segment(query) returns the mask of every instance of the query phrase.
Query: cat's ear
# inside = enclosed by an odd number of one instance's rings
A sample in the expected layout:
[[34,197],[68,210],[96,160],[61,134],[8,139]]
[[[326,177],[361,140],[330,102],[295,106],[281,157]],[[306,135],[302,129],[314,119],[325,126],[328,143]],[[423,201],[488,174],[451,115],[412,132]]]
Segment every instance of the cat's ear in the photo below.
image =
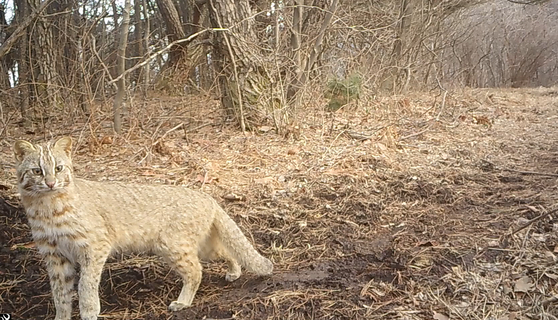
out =
[[24,159],[25,155],[29,154],[31,152],[36,150],[34,146],[30,142],[23,140],[18,140],[14,145],[14,154],[17,162],[19,163]]
[[61,150],[65,152],[68,157],[72,156],[71,155],[72,139],[68,135],[57,140],[54,145],[54,149]]

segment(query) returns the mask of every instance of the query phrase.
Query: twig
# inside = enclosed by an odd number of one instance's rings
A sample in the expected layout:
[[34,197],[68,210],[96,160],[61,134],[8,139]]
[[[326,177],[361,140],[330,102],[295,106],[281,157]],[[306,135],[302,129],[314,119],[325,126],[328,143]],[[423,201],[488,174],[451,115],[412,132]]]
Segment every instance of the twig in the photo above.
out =
[[532,171],[525,171],[512,169],[506,168],[501,168],[497,166],[493,163],[487,160],[483,159],[482,160],[480,160],[486,163],[487,163],[493,167],[498,170],[511,172],[518,173],[526,175],[538,175],[543,176],[558,177],[558,174]]
[[205,171],[204,176],[202,179],[202,186],[201,184],[200,190],[203,190],[203,188],[207,179],[208,175],[208,171],[207,170],[203,170]]
[[189,133],[197,130],[202,128],[213,124],[214,123],[204,123],[206,124],[202,124],[196,127],[186,130],[185,129],[185,133]]
[[518,173],[526,175],[538,175],[545,176],[558,177],[558,174],[548,173],[541,172],[527,171],[523,171],[505,168],[502,168],[501,170]]
[[440,119],[440,117],[445,107],[445,103],[447,94],[448,93],[447,90],[444,89],[444,91],[440,108],[440,110],[437,116],[436,117],[436,121],[439,121]]
[[542,214],[535,218],[530,220],[524,225],[514,230],[509,234],[510,236],[524,229],[532,224],[537,221],[540,220],[545,217],[556,212],[558,212],[558,206],[557,208]]
[[414,133],[408,135],[400,138],[399,140],[402,140],[410,138],[416,136],[420,135],[428,131],[430,127],[429,125],[427,128],[421,131]]
[[439,113],[438,113],[436,117],[436,121],[440,121],[440,117],[445,107],[445,103],[447,94],[448,92],[441,83],[439,78],[436,75],[436,80],[439,87],[444,93],[443,92],[442,100]]
[[19,23],[17,28],[11,35],[0,47],[0,58],[7,54],[20,37],[24,35],[24,31],[33,21],[35,19],[49,6],[52,0],[48,0],[41,3],[41,4],[37,10],[33,12],[20,23]]
[[549,306],[547,305],[552,304],[558,302],[558,296],[554,295],[556,296],[553,296],[544,300],[543,300],[541,304],[544,306]]
[[153,143],[152,142],[152,146],[154,146],[161,142],[161,140],[165,138],[168,134],[178,129],[184,125],[184,123],[180,123],[180,124],[172,128],[167,131],[158,139]]
[[3,104],[0,100],[0,122],[1,122],[3,126],[2,125],[2,130],[0,130],[0,137],[2,136],[5,130],[7,130],[7,124],[5,120],[4,122],[3,105]]
[[404,118],[402,117],[386,125],[376,128],[372,130],[368,134],[363,132],[349,131],[342,131],[342,133],[346,133],[348,136],[352,138],[360,141],[364,141],[373,138],[375,133],[376,133],[382,130],[395,125],[399,123],[399,121]]
[[96,42],[95,37],[92,33],[91,35],[91,47],[93,52],[97,58],[104,70],[110,81],[108,83],[113,85],[114,89],[117,90],[117,86],[114,82],[108,68],[102,59],[99,55],[98,51],[96,49]]
[[[153,141],[152,146],[154,146],[161,142],[161,140],[165,138],[168,134],[178,129],[184,125],[184,123],[180,123],[180,124],[172,128],[167,131],[158,139],[154,142]],[[206,123],[196,127],[184,131],[187,133],[191,132],[204,127],[213,124],[211,123]]]
[[373,138],[373,135],[366,135],[362,133],[350,131],[344,131],[349,137],[359,141],[364,141]]
[[133,67],[127,70],[123,73],[117,77],[107,83],[111,84],[117,81],[128,74],[150,62],[152,60],[158,56],[161,55],[167,51],[173,46],[177,44],[190,41],[202,34],[209,31],[224,31],[229,30],[222,28],[212,28],[208,29],[205,29],[193,34],[186,38],[177,40],[172,42],[163,48],[151,55],[142,62],[137,64]]

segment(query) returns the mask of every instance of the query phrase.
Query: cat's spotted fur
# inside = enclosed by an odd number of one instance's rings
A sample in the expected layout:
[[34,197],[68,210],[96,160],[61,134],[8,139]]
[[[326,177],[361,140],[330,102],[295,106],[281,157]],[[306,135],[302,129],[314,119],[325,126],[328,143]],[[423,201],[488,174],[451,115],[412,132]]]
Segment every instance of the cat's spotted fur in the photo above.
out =
[[273,268],[271,261],[261,256],[253,247],[235,223],[211,197],[203,193],[177,186],[160,186],[88,181],[74,178],[71,157],[71,138],[65,136],[54,143],[35,145],[23,140],[16,142],[14,149],[17,165],[17,177],[20,194],[37,248],[44,257],[49,275],[56,311],[56,320],[67,320],[71,318],[72,291],[74,286],[75,266],[79,263],[81,272],[78,287],[80,315],[82,320],[96,320],[100,312],[98,289],[103,266],[110,253],[116,251],[150,251],[163,257],[183,276],[184,284],[178,299],[170,304],[169,308],[174,311],[190,306],[200,283],[202,271],[199,259],[224,258],[228,263],[229,269],[225,278],[231,282],[240,276],[242,266],[260,275],[270,275]]

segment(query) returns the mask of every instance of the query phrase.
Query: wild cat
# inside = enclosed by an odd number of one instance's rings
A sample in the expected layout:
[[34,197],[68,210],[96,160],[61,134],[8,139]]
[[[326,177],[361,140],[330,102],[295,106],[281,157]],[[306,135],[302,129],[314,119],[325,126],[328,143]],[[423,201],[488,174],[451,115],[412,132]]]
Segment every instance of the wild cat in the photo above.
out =
[[71,156],[72,139],[64,136],[53,143],[37,145],[21,140],[14,144],[19,192],[37,248],[44,258],[49,276],[56,312],[55,320],[66,320],[71,318],[73,291],[76,265],[80,266],[81,272],[78,287],[80,316],[82,320],[96,320],[100,312],[98,289],[104,263],[112,251],[149,251],[161,256],[182,276],[184,283],[178,299],[169,304],[169,310],[176,311],[190,306],[201,281],[202,273],[200,259],[224,258],[229,264],[225,279],[234,282],[241,274],[241,266],[260,275],[271,275],[273,268],[272,262],[257,252],[235,223],[217,203],[214,199],[204,193],[177,186],[127,184],[114,182],[96,182],[74,178]]

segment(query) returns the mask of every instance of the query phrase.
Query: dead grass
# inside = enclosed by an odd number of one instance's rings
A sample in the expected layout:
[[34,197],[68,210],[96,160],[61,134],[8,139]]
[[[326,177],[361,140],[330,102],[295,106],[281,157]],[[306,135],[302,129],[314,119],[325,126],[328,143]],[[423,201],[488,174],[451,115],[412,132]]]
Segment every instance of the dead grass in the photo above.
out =
[[[557,319],[556,214],[530,221],[554,207],[557,202],[556,178],[558,163],[558,107],[556,89],[470,90],[449,93],[444,99],[435,93],[415,93],[404,96],[362,99],[356,108],[344,108],[331,116],[317,107],[308,107],[298,118],[297,127],[282,137],[267,128],[244,135],[224,121],[216,101],[198,97],[152,97],[146,102],[133,101],[138,105],[125,118],[129,126],[121,138],[111,135],[110,116],[100,106],[90,121],[60,117],[35,128],[21,128],[12,122],[5,130],[7,137],[0,142],[0,163],[5,169],[0,180],[0,189],[11,204],[17,207],[15,184],[10,147],[15,138],[32,139],[70,132],[77,140],[75,159],[77,175],[99,180],[120,180],[156,184],[178,184],[203,190],[218,199],[262,252],[274,261],[277,272],[268,280],[247,275],[231,285],[220,279],[222,264],[208,263],[204,280],[191,309],[172,315],[165,307],[179,293],[179,279],[156,258],[141,255],[115,258],[108,263],[103,279],[101,296],[104,316],[110,319],[377,319]],[[0,236],[4,246],[0,254],[0,310],[27,318],[52,314],[48,282],[33,248],[22,246],[31,240],[24,215],[6,205]],[[532,224],[512,235],[512,231],[528,223]]]

